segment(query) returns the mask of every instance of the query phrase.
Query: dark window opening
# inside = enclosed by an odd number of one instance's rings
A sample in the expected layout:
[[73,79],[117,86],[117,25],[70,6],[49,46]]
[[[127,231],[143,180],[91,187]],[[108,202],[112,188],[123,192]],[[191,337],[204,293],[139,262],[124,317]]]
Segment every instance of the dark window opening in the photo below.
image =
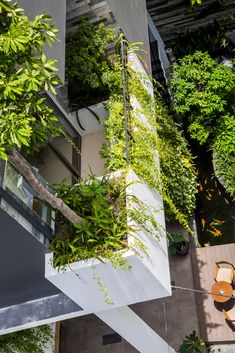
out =
[[122,341],[122,337],[118,334],[117,333],[113,333],[113,334],[104,335],[103,338],[103,345],[105,345],[114,344]]

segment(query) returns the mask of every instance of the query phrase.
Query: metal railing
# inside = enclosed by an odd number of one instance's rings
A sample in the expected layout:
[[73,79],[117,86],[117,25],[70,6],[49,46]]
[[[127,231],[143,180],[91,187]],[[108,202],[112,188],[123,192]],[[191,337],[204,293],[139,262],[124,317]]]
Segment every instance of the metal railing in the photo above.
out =
[[[8,161],[4,161],[0,159],[0,187],[8,192],[12,194],[22,203],[29,209],[39,216],[41,220],[53,230],[54,228],[54,222],[53,220],[54,216],[54,212],[39,198],[37,194],[18,170]],[[43,177],[39,175],[36,170],[35,173],[42,183],[46,186],[46,182]]]

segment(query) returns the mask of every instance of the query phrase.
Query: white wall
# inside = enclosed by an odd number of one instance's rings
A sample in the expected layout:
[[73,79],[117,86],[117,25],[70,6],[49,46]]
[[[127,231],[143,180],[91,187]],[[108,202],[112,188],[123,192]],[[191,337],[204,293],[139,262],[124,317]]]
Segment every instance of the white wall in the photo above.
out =
[[82,135],[81,156],[81,177],[84,178],[88,178],[91,173],[91,172],[96,176],[98,177],[104,175],[104,166],[105,160],[101,158],[99,152],[102,146],[102,144],[106,142],[104,130],[98,132],[83,136]]
[[[50,184],[57,183],[62,183],[63,180],[67,184],[71,184],[71,173],[59,159],[51,149],[49,146],[46,146],[40,150],[39,157],[39,162],[42,162],[38,165],[39,167],[39,172]],[[67,158],[70,163],[72,163],[72,145],[62,137],[57,137],[53,139],[52,144]]]

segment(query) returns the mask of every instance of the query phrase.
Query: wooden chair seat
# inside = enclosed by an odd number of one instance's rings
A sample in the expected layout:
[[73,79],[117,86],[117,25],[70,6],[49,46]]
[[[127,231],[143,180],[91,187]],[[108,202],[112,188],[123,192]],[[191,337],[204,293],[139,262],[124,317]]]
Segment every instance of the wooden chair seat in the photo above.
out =
[[231,264],[227,262],[223,261],[219,262],[217,262],[214,270],[213,277],[216,282],[223,281],[225,281],[231,284],[233,283],[234,277],[234,266]]

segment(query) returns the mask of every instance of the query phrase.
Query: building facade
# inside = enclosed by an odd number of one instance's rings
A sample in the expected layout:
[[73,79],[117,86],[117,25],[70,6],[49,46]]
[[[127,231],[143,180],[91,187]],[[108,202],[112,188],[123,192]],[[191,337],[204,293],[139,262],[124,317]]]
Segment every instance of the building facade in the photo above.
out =
[[[35,192],[15,167],[8,162],[0,160],[0,210],[1,238],[0,261],[2,270],[0,276],[1,289],[0,298],[0,335],[32,327],[93,313],[123,337],[139,351],[144,353],[167,352],[175,351],[137,315],[127,305],[172,295],[171,289],[166,236],[159,240],[151,239],[144,233],[139,235],[148,249],[148,256],[138,256],[133,252],[127,252],[127,261],[132,264],[132,269],[124,272],[113,268],[111,264],[95,263],[102,281],[108,289],[114,301],[112,305],[106,303],[93,274],[94,261],[76,262],[61,272],[53,267],[49,244],[55,233],[55,227],[52,211],[38,200]],[[63,128],[73,142],[72,146],[64,137],[56,137],[46,145],[42,146],[39,153],[28,159],[36,175],[46,186],[51,183],[59,183],[66,179],[66,183],[72,183],[74,177],[87,177],[90,169],[98,176],[102,176],[104,172],[104,163],[100,158],[98,151],[105,140],[103,123],[109,114],[100,103],[90,108],[74,111],[68,109],[65,75],[65,32],[75,30],[80,17],[85,17],[95,24],[102,22],[115,26],[122,31],[129,41],[145,43],[145,68],[134,55],[128,58],[135,70],[151,73],[151,64],[150,47],[155,43],[160,70],[166,80],[165,70],[169,64],[160,38],[147,13],[145,0],[122,0],[84,1],[66,0],[43,1],[33,1],[21,0],[20,4],[30,17],[44,11],[52,16],[60,30],[59,41],[51,48],[46,49],[47,56],[58,59],[59,75],[63,84],[58,89],[58,97],[43,91],[48,104],[53,110]],[[131,186],[129,192],[155,207],[163,209],[163,204],[160,194],[153,191],[147,185],[139,183]],[[155,216],[158,222],[165,228],[164,212],[162,211]],[[94,120],[92,111],[100,117],[101,125]],[[134,171],[130,176],[131,181],[139,180]],[[80,158],[75,152],[75,145],[81,152]]]

